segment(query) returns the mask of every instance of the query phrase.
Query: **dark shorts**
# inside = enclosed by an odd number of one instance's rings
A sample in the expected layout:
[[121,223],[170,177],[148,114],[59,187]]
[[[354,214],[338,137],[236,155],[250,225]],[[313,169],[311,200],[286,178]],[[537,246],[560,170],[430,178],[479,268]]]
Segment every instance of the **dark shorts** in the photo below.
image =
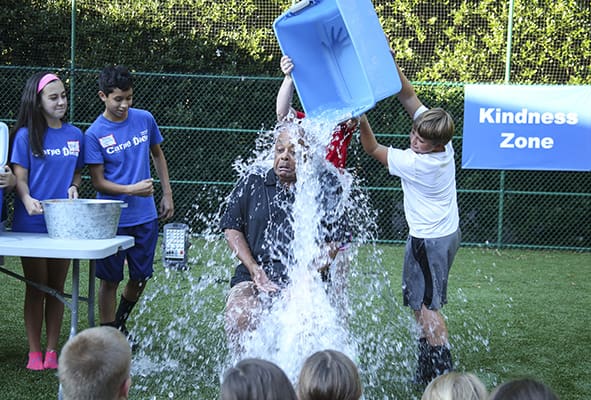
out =
[[[279,262],[275,262],[271,265],[265,264],[263,265],[263,269],[270,280],[275,283],[281,287],[286,287],[289,282],[289,278],[287,274],[287,270],[285,266]],[[230,281],[230,286],[232,287],[239,283],[246,281],[252,281],[252,278],[247,268],[242,264],[241,264],[236,267],[235,272],[233,276]]]
[[155,252],[158,239],[158,221],[154,220],[144,224],[128,227],[119,227],[117,231],[117,235],[126,235],[134,237],[135,243],[133,247],[125,250],[121,250],[115,255],[96,261],[96,276],[101,279],[112,282],[121,282],[124,278],[124,262],[127,260],[129,271],[129,279],[136,281],[144,281],[149,279],[153,273],[153,265]]
[[404,306],[409,306],[414,310],[420,310],[423,303],[429,310],[439,310],[447,301],[447,288],[449,272],[456,254],[459,247],[461,235],[459,229],[454,233],[445,237],[424,239],[409,237],[406,244],[402,282]]

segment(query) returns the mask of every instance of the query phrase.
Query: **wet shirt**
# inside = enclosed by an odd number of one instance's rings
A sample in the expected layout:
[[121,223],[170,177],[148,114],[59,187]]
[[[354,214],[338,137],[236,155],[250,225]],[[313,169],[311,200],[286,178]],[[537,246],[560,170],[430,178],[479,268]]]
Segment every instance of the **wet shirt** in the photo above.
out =
[[[44,152],[43,157],[33,155],[29,144],[28,129],[23,127],[18,130],[14,138],[11,162],[28,170],[28,184],[31,196],[37,200],[58,199],[68,198],[68,189],[72,182],[75,171],[84,168],[84,136],[81,130],[71,124],[63,123],[60,129],[48,128],[45,134],[43,146]],[[30,216],[19,197],[15,196],[14,214],[11,230],[21,232],[48,232],[43,215],[36,215]]]
[[[220,222],[220,230],[231,229],[241,231],[244,235],[254,258],[263,268],[270,279],[278,284],[284,284],[288,282],[286,265],[290,263],[291,256],[290,245],[293,238],[293,232],[290,218],[294,195],[279,183],[272,168],[263,175],[253,173],[240,180],[230,195],[228,203]],[[249,271],[241,262],[236,268],[235,273],[231,281],[231,286],[243,281],[252,280]]]
[[445,151],[436,153],[418,154],[410,149],[405,150],[388,148],[388,166],[390,174],[400,176],[404,197],[405,216],[409,227],[410,235],[417,238],[433,238],[446,236],[455,232],[459,225],[459,220],[456,189],[454,152],[451,141],[445,146]]
[[[85,162],[89,164],[104,164],[104,178],[120,185],[130,185],[151,177],[151,157],[150,149],[152,145],[161,144],[163,138],[155,120],[151,113],[145,110],[130,108],[128,112],[128,118],[121,122],[113,122],[100,115],[86,131],[86,139]],[[153,196],[110,195],[98,192],[96,198],[103,199],[121,200],[127,203],[127,207],[122,209],[119,226],[124,227],[139,225],[157,219],[157,211]]]

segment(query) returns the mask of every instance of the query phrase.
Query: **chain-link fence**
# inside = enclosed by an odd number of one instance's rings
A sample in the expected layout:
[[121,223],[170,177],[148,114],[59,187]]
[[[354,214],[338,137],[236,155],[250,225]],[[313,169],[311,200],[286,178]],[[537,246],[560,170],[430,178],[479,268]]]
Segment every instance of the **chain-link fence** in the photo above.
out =
[[[271,29],[272,21],[292,3],[288,1],[181,1],[139,2],[145,6],[133,10],[133,2],[86,0],[74,2],[58,1],[7,4],[0,21],[13,26],[18,17],[31,26],[26,36],[30,43],[11,41],[6,29],[1,31],[0,39],[5,45],[0,73],[3,100],[0,104],[0,119],[12,125],[26,78],[40,70],[58,72],[69,87],[70,120],[84,130],[104,108],[98,97],[96,81],[99,68],[107,62],[123,63],[135,69],[134,107],[149,109],[155,116],[165,138],[163,147],[168,161],[178,219],[190,224],[194,233],[203,233],[235,181],[234,160],[251,156],[258,135],[275,124],[275,98],[282,78],[278,66],[280,53]],[[590,84],[591,20],[588,2],[568,1],[552,6],[552,2],[448,1],[424,2],[407,0],[373,2],[396,53],[398,62],[413,83],[419,96],[427,105],[447,108],[456,121],[457,185],[464,244],[591,250],[591,174],[586,172],[465,170],[460,167],[462,142],[463,86],[465,82]],[[378,213],[378,241],[402,244],[407,235],[400,184],[382,166],[364,154],[358,142],[352,143],[347,167],[360,177]],[[411,123],[394,97],[381,101],[368,115],[381,143],[405,147]],[[533,25],[542,33],[552,31],[551,40],[564,41],[555,48],[576,45],[576,49],[553,56],[551,44],[534,37],[528,42]],[[556,21],[572,27],[572,35],[556,29]],[[84,181],[83,196],[94,195],[88,179]],[[192,24],[193,18],[207,16],[210,24]],[[189,73],[191,56],[197,73]],[[201,52],[214,51],[214,56],[204,56]]]

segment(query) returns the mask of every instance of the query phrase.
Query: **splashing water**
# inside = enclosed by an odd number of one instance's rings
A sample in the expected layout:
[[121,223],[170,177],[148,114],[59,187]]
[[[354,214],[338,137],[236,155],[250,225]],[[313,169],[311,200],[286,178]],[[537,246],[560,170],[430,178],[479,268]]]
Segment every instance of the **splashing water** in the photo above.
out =
[[[279,364],[291,379],[295,382],[304,359],[316,351],[326,349],[337,349],[347,354],[353,359],[357,359],[355,344],[334,305],[336,301],[331,301],[327,285],[321,281],[321,275],[317,270],[319,258],[324,247],[324,236],[329,234],[323,224],[329,213],[337,214],[329,219],[342,219],[351,184],[350,175],[341,173],[324,159],[324,151],[331,137],[311,136],[308,132],[331,132],[330,128],[315,127],[308,123],[303,126],[306,133],[306,148],[298,147],[297,156],[298,160],[295,199],[292,208],[293,219],[291,223],[294,232],[292,265],[288,265],[291,284],[284,291],[261,320],[257,329],[249,334],[243,344],[246,353],[242,356],[264,358]],[[335,187],[340,187],[338,197],[325,194],[334,191]]]
[[[347,172],[339,171],[324,159],[325,149],[330,140],[335,121],[304,119],[301,124],[305,132],[306,146],[297,146],[297,179],[293,209],[293,262],[289,264],[291,284],[272,300],[255,331],[247,333],[243,339],[244,357],[260,357],[277,363],[295,384],[303,361],[315,351],[329,349],[340,350],[356,362],[361,374],[365,399],[418,399],[421,395],[409,383],[415,369],[415,326],[411,313],[398,302],[399,289],[393,291],[388,270],[393,267],[383,265],[379,248],[372,244],[376,230],[376,214],[358,178]],[[217,211],[204,212],[195,208],[187,223],[204,227],[190,250],[194,256],[191,271],[156,271],[132,317],[132,333],[141,345],[134,354],[132,396],[136,398],[189,398],[212,399],[219,397],[220,380],[225,370],[237,361],[228,351],[224,330],[224,306],[229,287],[228,281],[236,264],[217,228],[221,207]],[[317,260],[323,249],[325,236],[332,234],[333,225],[325,221],[341,222],[346,218],[353,239],[347,248],[341,249],[331,267],[332,283],[321,281]],[[240,176],[250,173],[265,173],[272,165],[272,135],[264,131],[257,139],[252,156],[233,165]],[[224,198],[211,191],[204,191],[205,198],[217,198],[224,205]]]

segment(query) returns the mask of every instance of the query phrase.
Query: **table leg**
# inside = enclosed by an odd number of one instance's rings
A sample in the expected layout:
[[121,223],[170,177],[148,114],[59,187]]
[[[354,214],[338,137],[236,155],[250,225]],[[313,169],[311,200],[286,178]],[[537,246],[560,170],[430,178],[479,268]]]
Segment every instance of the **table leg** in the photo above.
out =
[[72,291],[71,298],[72,296],[71,309],[71,317],[70,338],[75,337],[77,330],[78,319],[79,297],[79,262],[78,258],[73,260],[72,277]]
[[96,268],[96,264],[95,260],[89,260],[89,276],[88,297],[87,301],[88,307],[88,319],[89,327],[93,327],[95,324],[95,314],[94,316],[95,308],[95,288]]

